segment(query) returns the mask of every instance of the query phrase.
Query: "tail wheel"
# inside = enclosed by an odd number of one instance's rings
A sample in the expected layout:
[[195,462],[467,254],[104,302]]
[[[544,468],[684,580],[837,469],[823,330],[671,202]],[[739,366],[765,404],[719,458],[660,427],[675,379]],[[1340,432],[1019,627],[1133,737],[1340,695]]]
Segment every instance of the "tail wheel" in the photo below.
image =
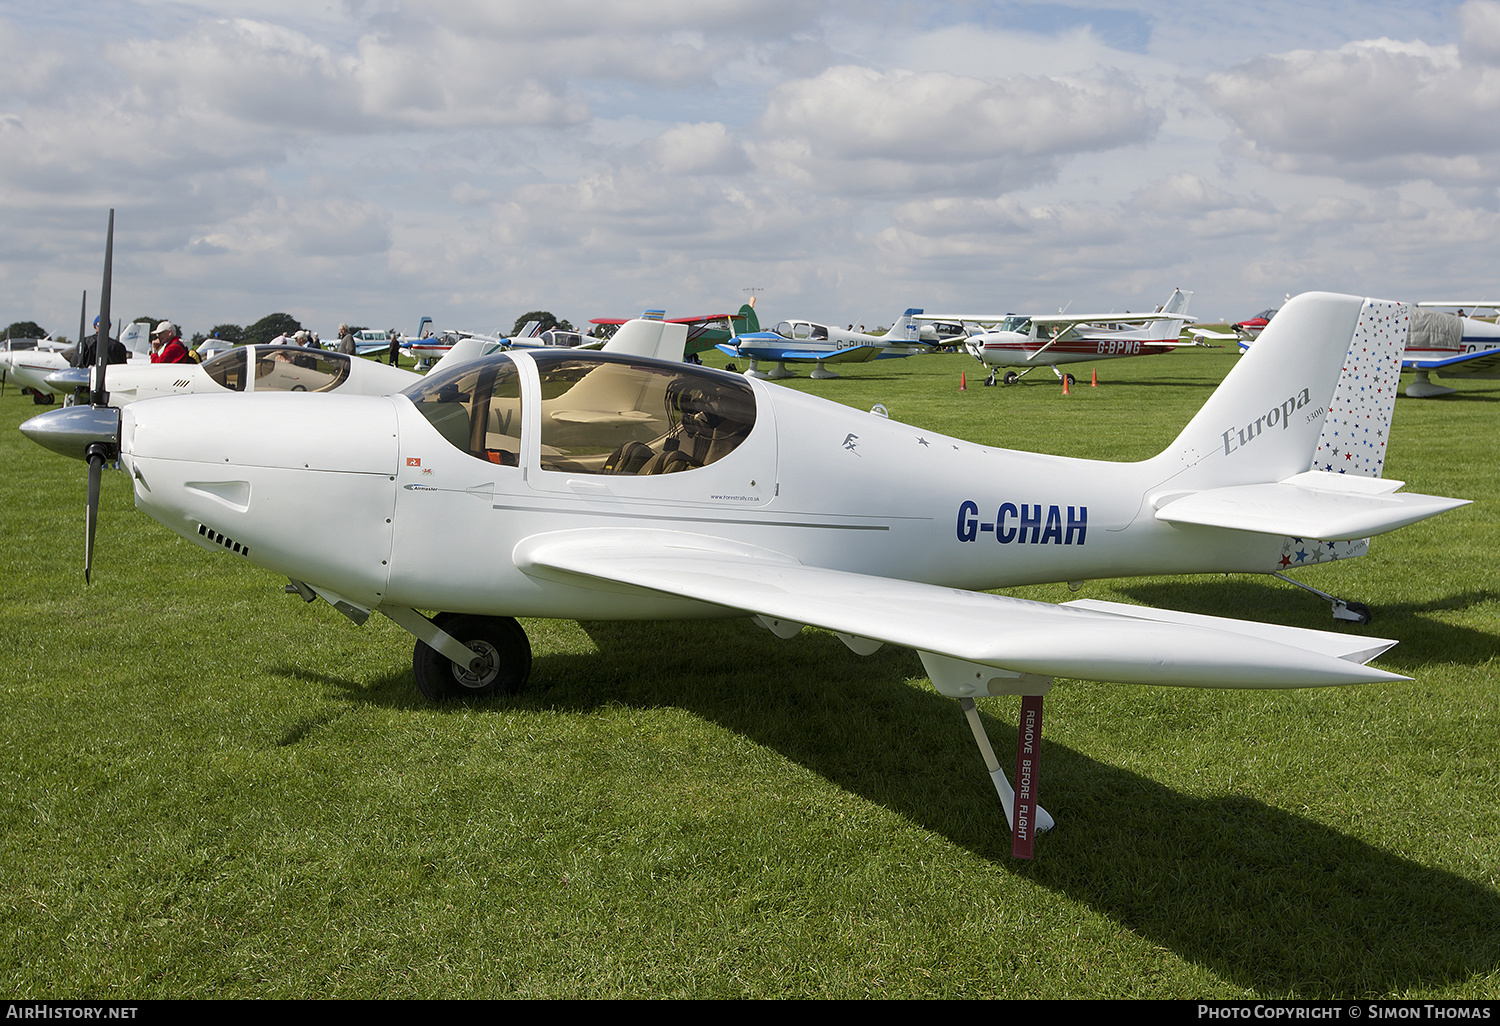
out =
[[486,664],[477,672],[469,667],[457,665],[422,641],[416,643],[413,655],[413,670],[418,688],[424,696],[434,701],[519,693],[529,676],[532,658],[529,641],[522,627],[513,618],[444,613],[434,618],[434,624],[480,655]]

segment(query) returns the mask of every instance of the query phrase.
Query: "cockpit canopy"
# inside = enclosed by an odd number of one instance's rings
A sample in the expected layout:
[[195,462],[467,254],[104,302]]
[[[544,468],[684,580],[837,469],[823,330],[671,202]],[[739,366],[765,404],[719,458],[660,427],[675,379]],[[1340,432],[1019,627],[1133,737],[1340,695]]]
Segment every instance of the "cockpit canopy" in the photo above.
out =
[[[253,373],[253,391],[298,391],[325,392],[334,390],[346,380],[350,373],[350,357],[339,353],[295,346],[241,346],[220,353],[203,362],[202,369],[221,386],[236,391],[245,391]],[[255,362],[247,375],[247,366],[252,358]]]
[[805,321],[781,321],[774,327],[774,332],[784,338],[794,340],[826,340],[829,336],[827,326]]
[[[579,355],[561,351],[533,351],[540,384],[539,434],[540,470],[576,474],[656,474],[695,470],[725,457],[749,435],[757,416],[753,390],[735,375],[684,364],[659,363],[610,354]],[[511,355],[495,354],[426,378],[403,393],[451,444],[479,459],[505,466],[519,466],[528,418],[523,417],[523,391],[520,371]]]

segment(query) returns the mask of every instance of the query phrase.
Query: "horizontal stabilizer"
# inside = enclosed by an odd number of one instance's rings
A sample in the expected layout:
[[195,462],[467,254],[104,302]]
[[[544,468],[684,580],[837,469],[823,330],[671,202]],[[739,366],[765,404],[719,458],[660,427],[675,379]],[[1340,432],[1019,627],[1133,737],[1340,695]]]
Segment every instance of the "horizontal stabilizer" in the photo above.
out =
[[[671,531],[600,529],[537,535],[518,544],[514,563],[527,574],[587,588],[626,586],[915,649],[1020,674],[1146,684],[1233,688],[1285,688],[1408,679],[1351,661],[1343,638],[1309,639],[1321,632],[1280,629],[1209,617],[1145,616],[1074,606],[1063,606],[804,565],[784,554],[718,538]],[[1384,644],[1360,639],[1365,648]]]
[[1189,524],[1328,541],[1360,539],[1388,532],[1469,503],[1465,500],[1417,494],[1393,494],[1402,482],[1309,470],[1280,482],[1230,486],[1202,491],[1169,501],[1156,511],[1156,519],[1172,523]]

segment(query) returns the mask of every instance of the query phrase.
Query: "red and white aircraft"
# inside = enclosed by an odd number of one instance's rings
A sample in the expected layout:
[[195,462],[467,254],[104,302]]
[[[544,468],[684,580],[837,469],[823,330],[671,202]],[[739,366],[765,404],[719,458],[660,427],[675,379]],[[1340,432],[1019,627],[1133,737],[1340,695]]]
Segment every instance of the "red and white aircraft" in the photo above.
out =
[[1178,348],[1203,345],[1199,341],[1180,338],[1184,326],[1193,320],[1186,313],[1192,293],[1176,289],[1158,312],[1144,314],[1028,315],[918,315],[913,320],[972,324],[984,329],[970,336],[965,344],[970,354],[992,369],[989,381],[992,385],[1000,368],[1006,368],[1002,381],[1009,385],[1039,366],[1050,366],[1056,376],[1071,383],[1073,378],[1058,369],[1059,365],[1169,353]]

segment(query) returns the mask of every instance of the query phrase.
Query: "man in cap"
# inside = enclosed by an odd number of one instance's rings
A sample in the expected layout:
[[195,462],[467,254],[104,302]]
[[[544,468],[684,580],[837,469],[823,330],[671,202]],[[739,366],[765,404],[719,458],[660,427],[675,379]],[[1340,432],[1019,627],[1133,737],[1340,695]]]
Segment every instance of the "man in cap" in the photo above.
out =
[[152,363],[173,363],[190,362],[186,348],[181,341],[179,331],[173,322],[163,320],[152,333],[152,350],[150,359]]
[[[93,367],[96,357],[97,331],[100,319],[96,316],[94,320],[94,333],[85,335],[73,353],[73,365],[79,367]],[[107,340],[108,364],[122,364],[128,362],[128,352],[119,340],[109,337]]]

